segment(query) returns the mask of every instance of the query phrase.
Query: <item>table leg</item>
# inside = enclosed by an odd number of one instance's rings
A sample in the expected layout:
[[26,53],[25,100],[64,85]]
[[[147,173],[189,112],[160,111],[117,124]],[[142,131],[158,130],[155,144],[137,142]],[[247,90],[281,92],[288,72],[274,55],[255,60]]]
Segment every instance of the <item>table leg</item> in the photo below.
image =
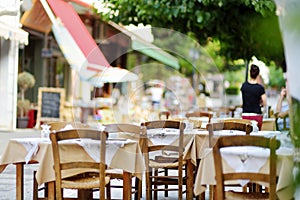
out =
[[131,199],[132,185],[132,174],[128,172],[124,171],[123,174],[123,200],[127,200]]
[[187,161],[187,180],[186,185],[187,183],[186,188],[186,199],[193,199],[193,192],[194,176],[194,167],[190,159],[188,160]]
[[88,189],[84,189],[86,190],[78,190],[78,199],[80,200],[93,199],[93,191]]
[[52,182],[48,182],[48,200],[54,200],[55,198],[55,181],[50,181]]
[[24,196],[22,195],[24,195],[24,191],[23,187],[24,183],[24,164],[22,163],[17,163],[16,166],[16,200],[23,200]]
[[210,200],[214,200],[215,198],[215,186],[213,185],[209,185],[209,198]]

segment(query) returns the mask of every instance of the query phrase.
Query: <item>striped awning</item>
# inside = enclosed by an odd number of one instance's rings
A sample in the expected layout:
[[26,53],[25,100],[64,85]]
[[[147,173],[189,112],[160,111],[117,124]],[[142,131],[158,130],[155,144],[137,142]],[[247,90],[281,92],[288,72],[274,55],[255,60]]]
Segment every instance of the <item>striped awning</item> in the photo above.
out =
[[52,30],[54,34],[56,40],[59,46],[65,57],[68,61],[72,68],[76,69],[79,73],[81,78],[85,81],[97,73],[100,73],[108,67],[111,67],[104,55],[81,20],[79,16],[70,3],[62,0],[41,0],[41,2],[52,23]]

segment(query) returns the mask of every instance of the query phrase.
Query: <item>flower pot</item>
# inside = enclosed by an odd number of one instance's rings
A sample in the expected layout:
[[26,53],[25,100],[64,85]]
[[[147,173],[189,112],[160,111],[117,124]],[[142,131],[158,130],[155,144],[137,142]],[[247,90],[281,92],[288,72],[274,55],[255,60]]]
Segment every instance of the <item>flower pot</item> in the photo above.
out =
[[17,128],[27,128],[28,122],[28,117],[18,117],[17,120]]

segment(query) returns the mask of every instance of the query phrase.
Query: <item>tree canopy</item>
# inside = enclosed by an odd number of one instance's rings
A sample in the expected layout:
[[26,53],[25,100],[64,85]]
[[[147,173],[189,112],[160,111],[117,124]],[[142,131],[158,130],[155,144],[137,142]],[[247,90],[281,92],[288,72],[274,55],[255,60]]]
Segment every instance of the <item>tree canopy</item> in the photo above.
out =
[[241,59],[240,58],[249,60],[254,55],[260,59],[267,62],[272,60],[280,64],[284,61],[283,46],[277,17],[275,14],[276,6],[273,0],[197,0],[193,1],[189,0],[175,0],[171,1],[167,0],[106,0],[106,4],[110,11],[105,13],[101,13],[102,18],[126,25],[132,24],[137,25],[141,23],[145,25],[149,24],[155,27],[160,27],[175,30],[184,34],[192,34],[201,45],[206,45],[208,41],[216,40],[220,41],[221,48],[219,53],[224,56],[229,60]]

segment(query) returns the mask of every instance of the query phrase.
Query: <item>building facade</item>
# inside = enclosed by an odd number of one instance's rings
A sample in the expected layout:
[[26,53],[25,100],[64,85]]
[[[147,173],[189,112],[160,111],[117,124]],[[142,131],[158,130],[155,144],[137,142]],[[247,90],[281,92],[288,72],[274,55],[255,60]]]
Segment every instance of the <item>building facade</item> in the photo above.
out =
[[0,92],[2,96],[1,98],[0,109],[2,114],[0,116],[0,130],[16,130],[17,100],[17,80],[19,64],[19,48],[23,49],[24,45],[28,45],[28,33],[20,29],[20,0],[11,0],[9,1],[0,1]]
[[[17,74],[23,71],[28,71],[34,75],[36,82],[35,86],[27,90],[25,98],[29,99],[32,103],[32,108],[38,111],[38,91],[39,87],[45,87],[64,88],[66,92],[65,97],[66,107],[71,107],[74,99],[83,99],[87,100],[96,95],[101,95],[101,91],[82,81],[78,80],[77,72],[70,61],[65,54],[59,40],[66,40],[75,38],[64,37],[60,38],[53,31],[53,21],[46,10],[44,4],[52,5],[49,12],[53,12],[55,19],[59,21],[62,16],[55,12],[55,6],[66,2],[59,0],[40,0],[34,2],[20,13],[14,18],[16,27],[20,22],[24,30],[29,33],[27,45],[19,49],[19,43],[24,44],[26,43],[14,40],[5,41],[7,40],[1,38],[1,47],[4,40],[3,45],[10,45],[14,46],[14,50],[10,49],[10,53],[14,58],[10,60],[9,68],[6,62],[2,64],[2,56],[0,65],[1,69],[1,83],[0,89],[12,95],[1,105],[5,105],[5,112],[10,117],[9,123],[6,115],[0,122],[11,129],[16,129],[16,102],[18,97],[17,84]],[[152,59],[164,64],[179,67],[178,60],[155,46],[140,39],[133,33],[111,22],[104,22],[98,16],[93,13],[93,9],[80,1],[67,1],[77,13],[83,23],[89,35],[91,36],[109,64],[114,67],[127,68],[129,54],[136,58],[134,61],[135,65],[139,65],[142,60]],[[5,74],[14,74],[9,80],[13,89],[4,87],[8,78]],[[74,85],[80,83],[76,86],[79,91],[74,91]],[[102,89],[111,89],[111,87],[104,86]],[[67,11],[62,13],[66,15]]]

